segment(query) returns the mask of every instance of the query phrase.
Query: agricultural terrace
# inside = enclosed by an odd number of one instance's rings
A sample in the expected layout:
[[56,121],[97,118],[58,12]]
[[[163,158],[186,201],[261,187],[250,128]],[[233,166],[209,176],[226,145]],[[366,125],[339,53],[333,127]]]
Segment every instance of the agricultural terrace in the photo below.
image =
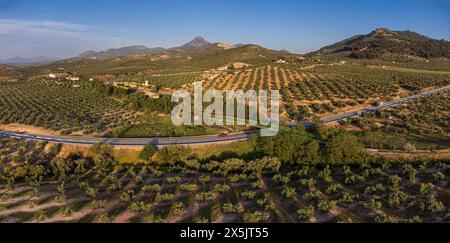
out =
[[65,80],[61,81],[42,78],[38,78],[30,80],[21,80],[14,82],[0,82],[0,124],[17,123],[45,128],[69,134],[73,132],[83,132],[84,134],[101,133],[109,129],[113,129],[126,121],[131,122],[135,121],[140,117],[137,113],[124,107],[121,102],[98,92],[93,92],[91,84],[87,82],[79,81],[71,81]]
[[325,65],[310,69],[301,68],[295,65],[256,65],[251,68],[231,70],[204,82],[204,89],[233,90],[241,89],[245,91],[250,90],[279,90],[285,103],[285,107],[291,117],[300,120],[316,115],[323,115],[333,113],[339,110],[365,105],[370,105],[376,101],[382,101],[410,95],[417,93],[427,88],[432,88],[444,86],[450,84],[450,73],[434,73],[404,72],[371,68],[360,65]]
[[[239,158],[222,158],[199,160],[189,156],[189,151],[180,148],[175,149],[177,157],[164,149],[157,152],[155,162],[164,157],[166,164],[128,165],[117,165],[109,147],[94,146],[89,157],[76,152],[61,157],[59,145],[7,139],[0,139],[0,222],[140,222],[155,223],[186,222],[202,223],[209,222],[255,223],[260,222],[367,222],[388,223],[450,222],[449,209],[450,193],[448,189],[448,161],[391,161],[385,160],[369,163],[339,163],[326,165],[314,165],[302,164],[292,167],[274,157],[255,158],[247,161]],[[147,150],[143,155],[148,156],[156,151]]]
[[348,129],[354,130],[355,127],[362,130],[362,139],[367,146],[378,149],[402,150],[408,150],[413,153],[416,149],[429,150],[448,149],[450,145],[450,92],[444,93],[421,99],[415,102],[405,105],[371,113],[366,114],[362,117],[349,119],[348,121],[341,124]]
[[179,88],[183,85],[192,83],[192,80],[200,76],[203,72],[229,65],[230,63],[241,62],[247,63],[251,65],[260,65],[264,63],[268,63],[280,56],[287,56],[284,54],[268,50],[258,46],[250,45],[224,50],[222,48],[205,51],[186,53],[182,51],[175,50],[163,53],[144,55],[134,55],[126,57],[119,57],[107,59],[100,59],[96,60],[90,59],[76,59],[63,61],[51,64],[44,67],[26,67],[21,70],[29,76],[46,74],[54,70],[63,69],[68,72],[76,74],[83,77],[104,76],[111,76],[114,81],[120,81],[143,82],[148,81],[153,85],[160,85],[164,87]]

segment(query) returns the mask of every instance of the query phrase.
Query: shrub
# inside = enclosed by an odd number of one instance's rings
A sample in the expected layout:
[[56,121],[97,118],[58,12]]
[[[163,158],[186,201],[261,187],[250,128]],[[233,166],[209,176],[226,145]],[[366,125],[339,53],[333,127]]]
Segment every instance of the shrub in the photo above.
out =
[[251,200],[255,198],[256,194],[256,192],[247,190],[241,193],[242,197],[248,200]]
[[190,148],[181,146],[177,146],[173,147],[165,147],[161,149],[156,153],[154,161],[160,165],[173,165],[179,162],[183,162],[184,161],[188,158],[192,151]]
[[234,205],[231,203],[224,203],[222,207],[225,213],[240,213],[244,212],[244,208],[242,204],[240,203]]
[[365,189],[365,194],[373,194],[378,192],[382,192],[385,191],[385,187],[381,184],[380,183],[375,185],[369,186],[368,185]]
[[142,201],[137,201],[139,202],[133,202],[128,208],[132,211],[134,212],[149,211],[151,210],[151,205],[146,203]]
[[205,184],[210,182],[211,181],[211,177],[209,176],[201,175],[203,176],[200,176],[198,180],[201,184],[205,185]]
[[256,180],[258,181],[253,182],[251,186],[252,186],[252,188],[256,189],[260,189],[264,187],[264,182],[260,179]]
[[183,202],[179,202],[177,203],[173,206],[171,210],[173,215],[177,217],[181,217],[186,214],[187,214],[188,211],[187,211],[186,207]]
[[90,187],[88,187],[85,189],[85,193],[89,196],[93,198],[97,196],[98,192],[98,190],[94,188]]
[[296,189],[291,187],[287,187],[283,189],[282,194],[282,195],[288,199],[290,199],[294,198],[297,194]]
[[98,221],[101,223],[113,223],[114,221],[114,217],[110,216],[109,215],[105,213],[106,214],[100,214],[98,217]]
[[194,219],[195,223],[200,224],[205,224],[210,223],[210,220],[205,217],[200,216],[198,217],[197,217]]
[[420,196],[424,197],[429,194],[433,193],[435,190],[436,186],[430,183],[426,184],[422,184],[424,183],[420,184],[420,188],[419,190]]
[[105,200],[94,200],[89,203],[89,207],[93,209],[101,209],[106,207],[107,203],[107,201]]
[[391,185],[390,190],[393,191],[398,191],[400,187],[400,182],[401,184],[402,178],[400,176],[396,175],[391,177],[390,178]]
[[315,200],[319,200],[323,195],[322,192],[317,190],[317,191],[312,192],[308,192],[303,195],[303,199],[309,201]]
[[120,197],[120,201],[125,202],[129,202],[133,199],[134,195],[135,194],[133,190],[129,190],[127,191],[122,193]]
[[176,177],[172,177],[166,178],[166,182],[169,183],[174,184],[179,182],[180,180],[181,182],[181,177],[179,176],[174,176]]
[[340,184],[334,184],[332,185],[331,185],[327,188],[325,192],[328,194],[333,194],[343,189],[343,186]]
[[316,180],[312,178],[308,179],[302,179],[300,180],[300,184],[304,186],[308,186],[308,187],[310,190],[314,188],[316,184]]
[[61,212],[63,216],[68,217],[70,217],[73,213],[73,212],[72,208],[68,207],[64,207]]
[[142,151],[141,152],[139,156],[140,159],[145,161],[150,162],[155,154],[156,154],[158,150],[157,147],[156,147],[152,145],[146,145]]
[[144,222],[149,223],[166,223],[164,219],[163,220],[161,216],[156,216],[153,214],[151,214],[144,217]]
[[332,176],[331,175],[331,171],[328,165],[327,166],[324,170],[323,170],[319,172],[318,176],[324,180],[324,181],[329,182],[333,180]]
[[194,197],[194,200],[200,202],[209,202],[214,201],[217,197],[215,193],[211,191],[203,191],[205,192],[201,192],[197,193]]
[[229,191],[230,190],[230,186],[229,186],[225,184],[216,184],[213,189],[214,192],[219,193],[224,193]]
[[180,190],[185,191],[187,191],[192,192],[197,190],[197,185],[195,184],[189,184],[185,183],[187,184],[181,184],[180,186]]
[[298,218],[301,220],[307,220],[313,217],[314,215],[315,210],[313,206],[311,206],[304,208],[300,208],[297,212]]
[[396,191],[388,196],[388,202],[389,206],[394,207],[399,207],[403,204],[407,202],[409,198],[408,194],[405,193],[400,191]]
[[272,182],[276,183],[277,184],[288,184],[290,180],[289,177],[280,175],[281,174],[278,174],[272,177]]
[[426,211],[433,212],[433,213],[438,212],[444,209],[445,209],[445,207],[443,203],[437,200],[435,196],[433,195],[431,195],[427,197],[427,199],[419,203],[419,206],[422,211]]
[[33,215],[33,219],[38,222],[42,222],[46,220],[48,218],[45,212],[46,211],[37,211],[39,212],[35,212]]
[[262,175],[262,174],[266,175],[269,174],[278,173],[281,166],[281,161],[276,158],[266,157],[262,159],[253,161],[248,164],[247,167],[249,170],[254,171],[258,174]]
[[352,135],[346,133],[342,133],[335,137],[328,143],[326,147],[326,151],[328,158],[331,163],[347,163],[364,162],[367,155],[363,146],[358,140],[358,138]]
[[223,162],[220,167],[222,171],[223,171],[225,176],[229,174],[231,172],[237,172],[242,171],[243,168],[245,168],[246,162],[240,159],[228,159]]
[[320,211],[324,213],[328,213],[332,210],[337,207],[337,201],[321,201],[317,206],[317,207]]
[[191,169],[198,170],[200,169],[201,165],[199,161],[195,159],[190,159],[192,160],[184,160],[183,162],[184,166]]
[[100,156],[108,157],[112,158],[114,155],[114,149],[111,145],[103,144],[95,144],[91,146],[90,151],[93,155],[95,159],[96,158]]
[[433,179],[438,182],[441,181],[445,180],[446,177],[445,176],[442,172],[437,172],[433,174]]
[[150,185],[146,185],[141,189],[145,192],[160,192],[162,189],[160,185],[158,184],[154,184]]
[[363,204],[365,208],[370,210],[373,211],[377,211],[381,210],[382,206],[382,203],[379,201],[374,200],[376,199],[371,199],[370,201]]
[[155,198],[155,201],[158,202],[164,202],[173,201],[175,199],[175,195],[174,194],[166,193],[160,194],[162,193],[158,193]]
[[268,221],[270,219],[270,215],[269,214],[265,212],[256,211],[254,212],[248,212],[244,213],[243,218],[244,222],[247,223],[259,223]]
[[378,216],[374,219],[376,223],[422,223],[423,221],[420,217],[416,216],[406,219],[402,219],[397,217],[384,214]]

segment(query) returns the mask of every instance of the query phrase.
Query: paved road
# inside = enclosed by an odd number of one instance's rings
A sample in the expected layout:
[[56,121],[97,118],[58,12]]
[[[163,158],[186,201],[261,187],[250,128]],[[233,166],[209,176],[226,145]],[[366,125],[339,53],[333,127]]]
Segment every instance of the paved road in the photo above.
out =
[[[52,136],[29,134],[26,133],[20,134],[13,131],[0,131],[0,136],[15,137],[19,138],[45,141],[69,144],[77,144],[90,145],[98,143],[103,143],[110,144],[114,146],[142,146],[150,144],[159,146],[180,145],[192,145],[211,144],[225,142],[245,140],[250,138],[252,134],[255,134],[259,130],[254,130],[246,132],[236,133],[230,134],[227,136],[212,135],[192,137],[166,138],[104,138],[86,137]],[[387,108],[410,102],[420,98],[430,96],[437,93],[450,90],[450,85],[445,87],[404,98],[400,100],[386,103],[378,107],[375,107],[329,117],[322,119],[322,123],[330,123],[361,115],[365,113]],[[312,122],[304,122],[305,126],[310,126]]]
[[368,152],[374,155],[384,156],[403,157],[401,156],[408,157],[441,157],[445,156],[446,157],[450,156],[450,154],[448,153],[437,153],[427,152],[429,153],[421,152],[412,153],[402,152],[391,152],[381,151],[374,149],[367,149]]
[[324,123],[328,123],[340,121],[353,117],[360,116],[364,114],[369,112],[373,112],[378,110],[392,107],[400,105],[406,103],[412,102],[420,98],[428,97],[434,94],[450,90],[450,85],[449,85],[447,86],[422,93],[412,96],[411,96],[394,101],[385,103],[377,107],[375,107],[364,109],[357,111],[341,114],[334,116],[329,117],[322,119],[323,124]]
[[258,131],[259,130],[255,130],[246,132],[229,134],[228,136],[222,137],[218,135],[174,138],[103,138],[89,137],[55,136],[37,135],[25,133],[21,134],[9,131],[0,131],[0,136],[16,137],[17,138],[37,140],[69,144],[73,144],[90,145],[99,143],[110,144],[114,146],[142,146],[150,144],[159,146],[180,145],[195,145],[221,143],[224,142],[245,140]]

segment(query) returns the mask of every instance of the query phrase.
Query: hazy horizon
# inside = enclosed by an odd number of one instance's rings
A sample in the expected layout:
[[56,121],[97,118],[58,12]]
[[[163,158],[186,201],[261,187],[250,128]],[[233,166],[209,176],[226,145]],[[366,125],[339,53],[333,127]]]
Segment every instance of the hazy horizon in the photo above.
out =
[[198,0],[189,2],[180,0],[143,2],[139,1],[60,1],[0,0],[0,58],[48,56],[63,58],[72,57],[89,50],[97,51],[134,45],[144,45],[148,47],[161,47],[168,48],[182,45],[199,35],[211,42],[258,44],[267,48],[279,50],[284,49],[300,54],[315,50],[357,34],[366,34],[375,29],[382,27],[394,30],[409,30],[438,39],[450,40],[450,3],[438,0],[426,1],[415,0],[379,1],[373,3],[350,0],[337,1],[325,0],[311,2],[307,1],[277,1],[276,5],[266,1],[249,0],[242,3],[234,0],[224,1],[212,1]]

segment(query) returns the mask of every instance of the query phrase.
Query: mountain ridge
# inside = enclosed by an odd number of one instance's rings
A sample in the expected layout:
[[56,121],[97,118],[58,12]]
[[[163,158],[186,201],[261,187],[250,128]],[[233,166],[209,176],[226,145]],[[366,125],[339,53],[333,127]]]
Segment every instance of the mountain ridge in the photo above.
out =
[[84,52],[77,56],[76,59],[102,59],[122,57],[133,55],[141,55],[164,53],[192,53],[204,51],[215,50],[224,50],[234,48],[237,46],[230,45],[222,42],[218,42],[212,43],[208,41],[202,37],[198,36],[192,40],[178,47],[166,48],[161,47],[151,48],[147,47],[143,45],[138,45],[128,46],[117,48],[113,48],[102,51],[94,51],[92,50]]
[[210,42],[206,40],[202,37],[201,36],[197,36],[192,40],[179,47],[177,47],[177,49],[190,50],[202,48],[211,44]]
[[61,58],[48,56],[42,56],[28,57],[28,58],[16,56],[16,57],[9,58],[1,60],[0,59],[0,64],[2,64],[12,66],[23,66],[37,64],[46,64],[60,60],[61,60]]
[[359,59],[384,59],[391,60],[425,58],[440,58],[438,57],[450,58],[450,42],[443,40],[436,40],[409,30],[401,31],[393,31],[386,28],[379,28],[366,35],[357,35],[331,45],[326,46],[315,52],[306,54],[309,56],[321,56],[333,54],[340,54],[343,56]]
[[149,48],[143,45],[134,45],[132,46],[127,46],[119,48],[111,48],[104,51],[98,51],[98,52],[90,50],[83,53],[77,56],[79,58],[102,58],[117,57],[126,56],[134,54],[150,54],[155,53],[162,52],[166,51],[166,49],[161,47]]

